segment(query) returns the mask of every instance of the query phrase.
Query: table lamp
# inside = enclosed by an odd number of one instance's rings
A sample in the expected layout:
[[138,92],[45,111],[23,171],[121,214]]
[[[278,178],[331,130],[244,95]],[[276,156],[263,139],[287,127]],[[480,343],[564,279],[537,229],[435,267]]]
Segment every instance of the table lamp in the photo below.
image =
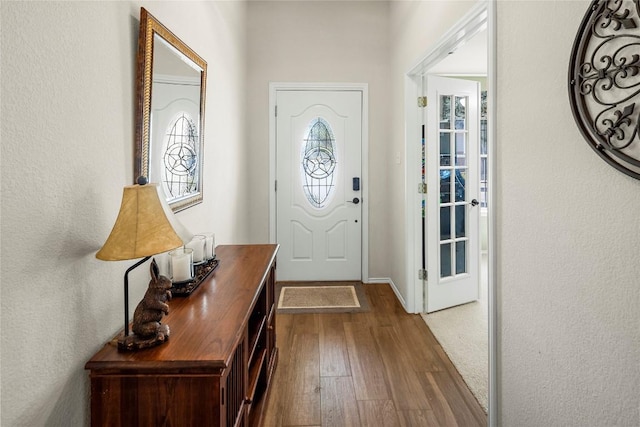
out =
[[[171,250],[181,246],[190,241],[192,236],[179,222],[161,194],[157,184],[147,184],[146,178],[142,177],[138,179],[138,185],[125,186],[119,213],[110,235],[104,245],[96,254],[96,258],[108,261],[129,260],[143,258],[125,271],[124,279],[124,334],[118,338],[118,350],[136,350],[160,344],[168,339],[168,327],[165,327],[166,333],[155,337],[138,336],[129,334],[128,273],[148,260],[151,256]],[[156,270],[157,279],[170,283],[169,279],[159,276]],[[152,277],[154,272],[153,268],[158,268],[153,261],[152,266]]]

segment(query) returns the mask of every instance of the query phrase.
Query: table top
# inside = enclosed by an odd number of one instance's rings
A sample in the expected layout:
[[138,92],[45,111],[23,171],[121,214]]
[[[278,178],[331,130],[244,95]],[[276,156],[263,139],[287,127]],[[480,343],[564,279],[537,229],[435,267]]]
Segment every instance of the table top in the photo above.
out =
[[169,373],[174,370],[178,372],[188,369],[192,372],[210,372],[219,371],[227,366],[239,341],[242,337],[248,320],[259,294],[259,290],[275,260],[278,245],[273,244],[257,245],[223,245],[216,247],[216,256],[219,260],[219,267],[206,278],[192,294],[186,297],[176,297],[169,301],[169,314],[163,317],[162,323],[169,325],[170,333],[168,341],[156,347],[132,352],[118,352],[115,339],[107,344],[87,362],[85,369],[107,372],[138,371]]

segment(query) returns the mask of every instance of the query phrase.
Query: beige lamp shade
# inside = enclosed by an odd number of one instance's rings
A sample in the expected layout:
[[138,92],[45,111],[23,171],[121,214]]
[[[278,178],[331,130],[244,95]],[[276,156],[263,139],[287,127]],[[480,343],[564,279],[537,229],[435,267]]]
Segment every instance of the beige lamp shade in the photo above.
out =
[[131,185],[124,188],[122,201],[119,213],[113,228],[107,240],[103,246],[96,254],[97,259],[110,261],[135,259],[162,253],[177,248],[189,241],[191,237],[167,206],[163,205],[157,184],[147,184],[145,185]]

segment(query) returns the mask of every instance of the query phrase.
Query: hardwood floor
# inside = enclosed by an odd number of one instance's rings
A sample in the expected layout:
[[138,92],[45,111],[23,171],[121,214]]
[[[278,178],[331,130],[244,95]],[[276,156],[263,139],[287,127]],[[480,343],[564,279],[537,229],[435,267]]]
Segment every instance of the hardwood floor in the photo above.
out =
[[486,426],[487,416],[419,315],[406,314],[388,284],[372,284],[365,287],[371,310],[363,313],[337,314],[278,314],[276,320],[279,360],[269,397],[266,403],[262,427],[307,426],[345,427],[350,426]]

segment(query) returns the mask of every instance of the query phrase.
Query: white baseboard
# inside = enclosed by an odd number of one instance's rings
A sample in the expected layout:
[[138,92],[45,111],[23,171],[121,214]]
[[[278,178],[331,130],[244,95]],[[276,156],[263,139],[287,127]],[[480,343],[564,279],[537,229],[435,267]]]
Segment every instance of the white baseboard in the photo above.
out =
[[389,284],[391,288],[394,292],[397,298],[404,309],[407,313],[411,313],[407,308],[406,302],[405,300],[398,290],[395,284],[391,278],[368,278],[365,284],[369,284],[384,283]]

